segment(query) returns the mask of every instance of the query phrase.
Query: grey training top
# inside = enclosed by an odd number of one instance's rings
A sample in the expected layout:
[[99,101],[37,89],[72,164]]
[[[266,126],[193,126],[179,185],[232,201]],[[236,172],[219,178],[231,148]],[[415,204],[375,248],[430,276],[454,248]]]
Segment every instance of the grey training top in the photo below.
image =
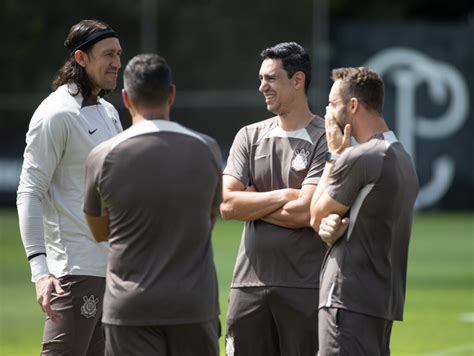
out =
[[103,322],[118,325],[154,325],[196,323],[214,320],[219,313],[217,282],[211,243],[211,232],[222,194],[221,173],[222,162],[220,150],[215,140],[186,128],[176,123],[162,120],[144,120],[93,150],[86,161],[86,191],[84,212],[98,217],[106,207],[110,217],[110,247],[104,308]]
[[47,253],[48,272],[58,277],[69,275],[83,275],[105,277],[108,247],[107,243],[97,243],[92,236],[82,211],[84,196],[84,165],[86,157],[94,147],[123,131],[118,114],[112,105],[103,99],[99,99],[95,105],[84,105],[84,100],[81,94],[74,96],[78,89],[75,84],[61,85],[43,101],[36,110],[30,122],[26,140],[26,145],[17,198],[21,236],[28,256],[33,256],[39,253]]
[[416,172],[410,157],[391,131],[376,135],[367,142],[357,146],[346,149],[336,162],[333,173],[330,178],[327,193],[338,202],[350,207],[350,223],[346,233],[329,251],[324,263],[321,278],[320,307],[336,307],[389,320],[402,320],[405,295],[408,248],[410,236],[414,204],[419,188]]
[[[247,186],[252,185],[259,192],[288,188],[301,189],[302,185],[311,184],[316,185],[321,177],[325,164],[324,154],[327,148],[323,118],[315,117],[306,128],[295,131],[284,131],[278,126],[276,117],[244,127],[238,132],[232,146],[224,174],[231,175]],[[246,221],[233,275],[232,287],[273,286],[311,288],[318,288],[320,268],[327,247],[311,227],[294,229],[286,228],[267,223],[261,220]]]

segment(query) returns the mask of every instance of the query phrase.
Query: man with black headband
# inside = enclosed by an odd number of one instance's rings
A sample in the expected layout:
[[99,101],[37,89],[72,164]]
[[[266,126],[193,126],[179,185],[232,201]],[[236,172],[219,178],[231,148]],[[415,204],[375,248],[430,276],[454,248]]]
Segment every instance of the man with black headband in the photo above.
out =
[[122,131],[118,114],[114,107],[101,97],[115,88],[120,64],[121,49],[117,34],[107,24],[94,20],[84,20],[72,26],[64,44],[70,53],[53,83],[54,91],[39,106],[32,117],[26,137],[26,146],[17,199],[21,235],[32,273],[32,279],[36,284],[37,299],[46,316],[42,347],[42,354],[93,355],[104,355],[104,341],[101,319],[108,245],[96,242],[90,233],[82,211],[84,192],[84,162],[92,148]]

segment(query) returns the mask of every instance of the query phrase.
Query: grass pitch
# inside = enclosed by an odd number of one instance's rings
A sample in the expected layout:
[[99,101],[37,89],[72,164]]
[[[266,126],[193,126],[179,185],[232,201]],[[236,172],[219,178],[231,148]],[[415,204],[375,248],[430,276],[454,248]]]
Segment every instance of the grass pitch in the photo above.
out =
[[[474,355],[474,213],[439,213],[437,214],[418,214],[415,218],[410,249],[408,272],[408,286],[404,322],[395,322],[392,337],[391,347],[393,356],[412,355],[434,356],[451,355]],[[17,217],[14,209],[0,209],[0,355],[38,355],[44,317],[35,300],[34,286],[29,280],[30,276],[29,267],[25,257],[19,234]],[[220,291],[221,321],[224,330],[230,280],[241,235],[242,223],[238,222],[218,220],[213,235],[214,254],[219,280]],[[224,355],[223,336],[221,340],[221,354]]]

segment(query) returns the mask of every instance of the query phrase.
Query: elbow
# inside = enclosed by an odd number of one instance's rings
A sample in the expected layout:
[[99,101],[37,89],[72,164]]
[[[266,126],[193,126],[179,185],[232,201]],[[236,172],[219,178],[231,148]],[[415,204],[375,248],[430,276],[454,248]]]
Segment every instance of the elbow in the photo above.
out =
[[220,206],[220,211],[221,217],[225,220],[229,220],[233,218],[233,210],[230,204],[226,202],[222,202]]

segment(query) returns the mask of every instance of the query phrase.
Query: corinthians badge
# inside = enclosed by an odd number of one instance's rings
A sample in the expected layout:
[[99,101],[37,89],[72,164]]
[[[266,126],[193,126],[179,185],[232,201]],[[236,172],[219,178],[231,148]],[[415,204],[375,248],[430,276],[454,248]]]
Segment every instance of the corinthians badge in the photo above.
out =
[[81,313],[84,317],[88,318],[95,317],[95,316],[97,312],[97,308],[96,306],[99,301],[100,300],[96,298],[92,295],[89,297],[85,296],[83,297],[84,303],[81,307]]
[[305,169],[307,167],[308,163],[308,157],[311,151],[307,151],[303,149],[299,149],[301,150],[295,150],[295,154],[293,158],[291,163],[291,167],[296,171],[300,171]]

